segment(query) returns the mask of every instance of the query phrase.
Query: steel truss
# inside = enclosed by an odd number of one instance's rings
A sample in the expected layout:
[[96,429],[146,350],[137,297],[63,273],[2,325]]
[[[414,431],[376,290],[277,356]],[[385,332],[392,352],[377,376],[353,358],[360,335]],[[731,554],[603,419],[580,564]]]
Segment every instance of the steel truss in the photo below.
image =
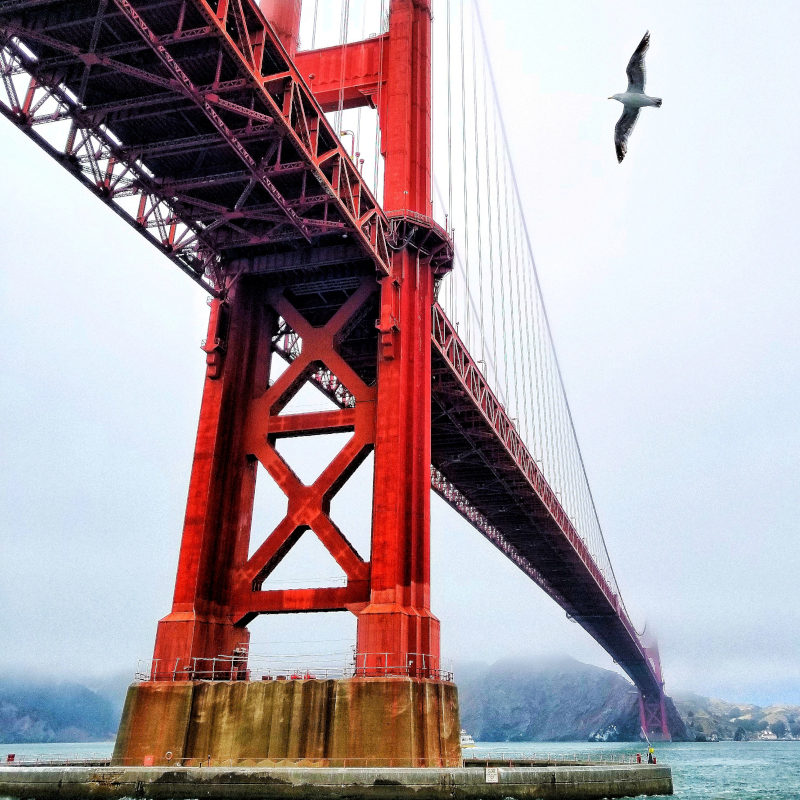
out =
[[[199,0],[133,4],[127,0],[83,4],[36,0],[15,0],[0,6],[0,111],[162,251],[176,265],[215,296],[224,289],[227,262],[240,257],[351,239],[382,275],[389,272],[388,221],[309,90],[252,0],[210,2]],[[183,58],[189,48],[194,61]]]
[[[364,306],[377,289],[374,279],[367,277],[324,326],[314,328],[280,291],[270,294],[268,300],[283,322],[273,341],[288,340],[289,366],[269,387],[265,393],[250,403],[244,449],[258,460],[289,499],[287,514],[237,573],[233,590],[233,618],[242,625],[257,614],[272,611],[340,610],[367,605],[369,597],[369,563],[363,560],[331,519],[328,510],[331,498],[373,449],[375,387],[368,386],[337,352],[335,344],[354,322],[362,317]],[[347,576],[347,586],[310,589],[263,589],[265,580],[304,532],[312,529]],[[275,448],[279,438],[350,431],[352,437],[311,486],[304,486]],[[340,409],[313,413],[281,414],[287,404],[308,379],[338,403]],[[342,377],[350,388],[343,388]]]
[[[0,111],[118,214],[144,235],[185,273],[213,294],[222,283],[218,257],[205,239],[203,228],[193,222],[187,223],[180,218],[179,204],[162,196],[143,163],[134,157],[127,159],[112,133],[103,126],[96,126],[82,114],[68,89],[62,86],[47,87],[34,78],[35,64],[18,41],[10,40],[0,50],[0,71],[4,93],[0,95]],[[69,127],[59,144],[53,144],[33,126],[68,121]],[[21,99],[14,80],[23,75],[26,83]],[[133,206],[127,201],[137,199]]]

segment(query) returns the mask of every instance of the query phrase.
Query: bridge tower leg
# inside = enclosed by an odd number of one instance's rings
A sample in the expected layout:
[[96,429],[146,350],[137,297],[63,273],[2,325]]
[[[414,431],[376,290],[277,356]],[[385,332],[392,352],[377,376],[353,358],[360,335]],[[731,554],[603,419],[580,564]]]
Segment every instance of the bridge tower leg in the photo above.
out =
[[[222,300],[213,300],[207,342],[207,368],[172,610],[159,622],[150,680],[130,689],[113,759],[118,763],[158,762],[167,751],[175,758],[240,758],[289,762],[308,758],[332,764],[362,758],[371,765],[443,766],[461,763],[456,687],[440,678],[439,624],[430,607],[431,320],[438,266],[433,263],[437,248],[449,246],[446,235],[431,219],[431,159],[430,4],[425,0],[391,0],[388,35],[346,48],[364,47],[367,56],[385,46],[371,92],[356,92],[347,102],[371,102],[378,106],[384,162],[384,204],[401,246],[392,255],[389,274],[376,283],[374,274],[357,276],[327,320],[312,320],[302,309],[303,284],[281,287],[250,277],[230,278]],[[247,623],[260,613],[348,610],[357,615],[356,676],[320,691],[309,681],[247,682]],[[348,576],[345,588],[265,590],[262,584],[304,532],[313,531]],[[328,516],[330,500],[372,449],[374,453],[371,559],[365,563]],[[350,431],[353,437],[310,487],[303,485],[274,448],[279,437]],[[248,556],[257,467],[261,462],[288,498],[287,515],[254,553]],[[346,387],[348,398],[339,410],[307,414],[280,414],[302,384],[320,379],[323,372]],[[357,325],[362,339],[372,340],[375,385],[368,385],[341,354],[342,339]],[[299,21],[299,0],[270,0],[261,6],[271,16],[287,51],[294,57]],[[314,67],[317,85],[342,85],[344,47],[339,60],[330,58]],[[303,341],[300,348],[281,351],[291,365],[272,381],[269,358],[281,336]],[[270,728],[269,741],[261,741],[264,726]],[[337,74],[325,76],[325,62]]]
[[171,613],[158,623],[152,670],[154,679],[189,679],[200,661],[246,648],[250,637],[246,627],[237,624],[230,612],[235,565],[247,556],[255,481],[256,462],[241,457],[249,401],[266,389],[269,377],[269,346],[276,316],[267,312],[262,295],[242,283],[229,292],[225,302],[213,301],[205,346],[207,366]]
[[[393,254],[391,275],[382,281],[378,369],[370,603],[358,616],[358,650],[360,662],[370,674],[380,667],[378,654],[386,653],[392,663],[422,670],[439,668],[439,623],[430,610],[431,327],[431,310],[434,300],[434,272],[428,259],[404,248]],[[428,221],[431,213],[431,12],[429,3],[416,0],[392,0],[390,11],[390,43],[380,114],[385,173],[384,204],[387,214]]]

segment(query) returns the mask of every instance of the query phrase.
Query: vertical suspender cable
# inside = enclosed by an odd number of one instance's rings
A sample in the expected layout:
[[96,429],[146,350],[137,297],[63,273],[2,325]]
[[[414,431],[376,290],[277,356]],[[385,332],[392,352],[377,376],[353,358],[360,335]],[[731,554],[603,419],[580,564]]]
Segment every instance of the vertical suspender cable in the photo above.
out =
[[341,9],[340,47],[341,46],[339,92],[338,107],[335,119],[336,130],[337,136],[341,136],[344,99],[344,83],[347,45],[349,26],[349,12],[350,0],[343,0]]
[[[360,105],[357,111],[357,116],[355,136],[355,150],[357,154],[354,159],[357,169],[361,172],[359,160],[359,156],[363,157],[361,149],[362,109]],[[366,37],[367,11],[367,3],[364,1],[362,11],[362,22],[361,27],[360,40],[364,41]]]
[[464,233],[465,290],[464,299],[464,306],[465,324],[464,339],[469,345],[471,328],[470,311],[470,260],[469,253],[470,235],[469,214],[467,160],[466,107],[465,70],[464,2],[460,6],[460,56],[461,78],[461,113],[463,181],[462,188],[463,212],[462,228]]
[[521,434],[526,428],[524,414],[520,405],[520,389],[523,389],[520,363],[518,368],[518,346],[520,341],[522,316],[520,312],[519,271],[514,268],[511,251],[511,227],[508,209],[508,185],[507,154],[503,151],[502,158],[502,191],[504,230],[503,242],[505,251],[502,267],[503,271],[509,270],[509,280],[510,284],[508,301],[509,305],[510,331],[507,327],[504,332],[506,344],[504,350],[507,365],[508,361],[507,354],[510,345],[512,359],[511,370],[513,385],[513,395],[514,413],[518,420],[518,426]]
[[[511,401],[509,390],[508,342],[509,332],[507,327],[506,304],[510,299],[506,291],[506,273],[509,269],[509,264],[503,257],[503,231],[501,214],[500,177],[500,158],[498,146],[497,123],[497,111],[499,104],[496,94],[494,100],[494,113],[492,117],[492,139],[494,144],[495,184],[495,197],[494,210],[496,219],[495,234],[497,238],[497,248],[499,255],[492,271],[500,273],[500,303],[501,343],[505,400],[510,415],[512,413],[508,408]],[[509,283],[512,278],[509,273]]]
[[[552,356],[555,371],[564,401],[564,406],[569,426],[574,433],[574,422],[566,396],[563,378],[558,360],[554,350]],[[593,514],[598,521],[598,527],[602,541],[602,546],[615,586],[617,585],[616,578],[608,555],[593,496],[588,481],[586,485]],[[487,54],[488,61],[488,49],[477,0],[474,0],[475,10],[484,50]],[[549,340],[552,344],[552,334],[546,310],[542,304],[542,317]],[[535,263],[531,257],[532,271],[537,291],[541,296],[541,288]],[[581,449],[576,436],[575,444],[581,469],[585,475],[586,471]],[[532,253],[529,230],[523,216],[522,223],[528,250]],[[508,150],[508,139],[502,114],[500,114],[500,122],[504,143]],[[517,202],[521,204],[519,188],[515,175],[512,171],[514,188]],[[489,62],[489,75],[494,88],[495,84],[493,72]]]
[[311,49],[315,49],[316,45],[316,36],[317,30],[318,12],[319,0],[315,0],[314,6],[313,19],[312,36],[311,45]]
[[476,215],[475,223],[477,242],[478,276],[479,311],[479,322],[481,357],[484,363],[484,371],[488,374],[486,363],[484,304],[483,255],[483,250],[481,218],[481,180],[480,147],[478,133],[478,98],[475,29],[475,20],[476,6],[472,4],[473,13],[471,31],[472,53],[473,113],[475,140],[474,144]]
[[[447,137],[448,179],[447,211],[450,228],[452,228],[453,200],[453,170],[452,147],[452,100],[451,77],[451,15],[450,0],[446,1],[446,59],[447,65],[445,73],[447,84]],[[452,301],[454,290],[453,278],[451,277],[447,282],[449,298],[448,308],[454,310]]]
[[[495,252],[496,236],[493,230],[494,211],[490,193],[492,181],[491,164],[489,152],[488,97],[488,84],[486,72],[486,60],[484,57],[481,68],[483,93],[482,101],[484,128],[483,139],[486,157],[484,167],[481,172],[485,174],[486,186],[486,200],[488,251],[486,257],[489,277],[487,281],[490,299],[492,359],[494,370],[494,382],[496,391],[500,394],[502,388],[498,367],[497,330],[500,322],[496,309],[496,292],[491,284],[498,268],[495,258]],[[506,405],[506,398],[504,394],[502,402]]]
[[384,34],[385,0],[381,0],[380,5],[380,16],[378,29],[380,38],[379,53],[379,76],[377,105],[378,113],[376,114],[375,131],[374,166],[374,178],[372,190],[375,197],[381,199],[379,193],[379,168],[381,157],[381,131],[380,114],[385,112],[382,105],[382,97],[384,78],[383,74],[384,64],[384,45],[385,39]]
[[[512,206],[511,213],[513,236],[513,243],[510,247],[510,261],[514,266],[514,273],[517,279],[517,294],[519,305],[529,313],[519,313],[518,326],[518,337],[520,345],[520,370],[517,374],[517,380],[522,385],[523,401],[520,416],[524,423],[524,437],[535,458],[537,453],[536,442],[536,431],[533,408],[531,407],[530,344],[532,333],[530,328],[531,308],[528,298],[526,273],[520,254],[519,230],[517,220],[516,208]],[[508,176],[509,162],[506,158],[505,167],[506,201],[510,190]]]

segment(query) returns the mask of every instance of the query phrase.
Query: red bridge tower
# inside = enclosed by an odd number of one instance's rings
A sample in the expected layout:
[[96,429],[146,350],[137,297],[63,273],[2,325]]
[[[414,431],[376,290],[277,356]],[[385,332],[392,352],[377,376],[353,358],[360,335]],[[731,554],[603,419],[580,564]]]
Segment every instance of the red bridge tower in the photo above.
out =
[[[388,274],[376,276],[374,264],[344,263],[331,248],[304,254],[305,263],[245,263],[226,273],[222,297],[213,301],[206,346],[207,368],[172,610],[158,625],[151,680],[131,687],[115,752],[116,763],[137,763],[151,755],[157,764],[167,751],[184,760],[236,758],[265,763],[308,759],[330,764],[362,758],[369,764],[444,765],[460,763],[456,688],[439,671],[439,625],[430,608],[431,319],[435,280],[449,268],[453,252],[446,234],[431,219],[431,12],[429,0],[391,0],[388,32],[366,41],[297,54],[300,0],[261,0],[260,7],[324,111],[368,105],[378,108],[385,170],[383,205],[398,245],[391,253]],[[247,623],[260,613],[349,610],[357,616],[357,677],[342,681],[237,682],[246,672]],[[345,587],[263,590],[264,581],[305,531],[313,531],[348,577]],[[328,515],[331,498],[374,450],[371,557],[365,562]],[[349,432],[350,440],[311,485],[304,485],[275,448],[279,438]],[[248,558],[257,466],[260,462],[288,499],[287,515]],[[338,402],[339,410],[297,414],[281,413],[298,390],[309,381]],[[270,355],[276,350],[292,363],[277,379],[270,376]]]

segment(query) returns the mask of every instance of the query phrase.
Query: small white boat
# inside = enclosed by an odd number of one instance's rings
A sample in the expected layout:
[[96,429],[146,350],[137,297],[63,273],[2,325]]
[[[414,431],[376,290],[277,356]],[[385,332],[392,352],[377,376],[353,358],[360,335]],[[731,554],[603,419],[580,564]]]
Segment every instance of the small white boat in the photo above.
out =
[[461,729],[460,734],[460,744],[462,749],[470,748],[474,748],[476,745],[473,737],[469,734],[463,729]]

